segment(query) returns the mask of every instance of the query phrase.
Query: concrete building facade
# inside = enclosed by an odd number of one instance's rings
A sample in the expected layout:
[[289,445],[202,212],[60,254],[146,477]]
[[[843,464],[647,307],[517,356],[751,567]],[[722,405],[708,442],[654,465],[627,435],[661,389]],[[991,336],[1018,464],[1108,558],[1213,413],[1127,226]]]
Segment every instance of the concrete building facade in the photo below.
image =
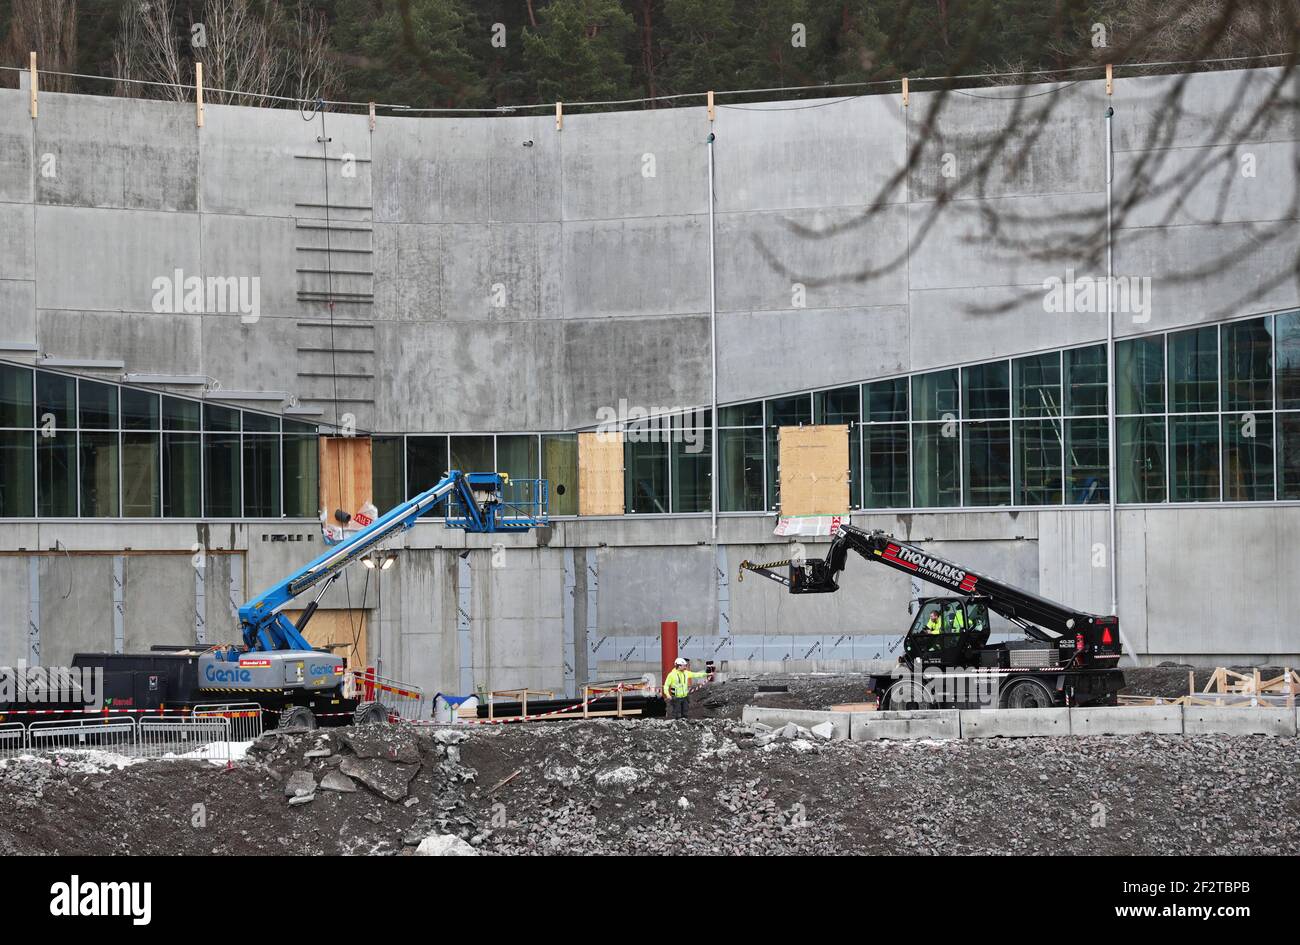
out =
[[[913,591],[898,574],[852,562],[841,593],[809,600],[783,596],[775,584],[735,581],[738,562],[788,557],[774,484],[776,426],[847,422],[854,464],[851,521],[932,546],[936,553],[1092,612],[1111,612],[1113,583],[1128,650],[1141,662],[1297,659],[1300,481],[1300,247],[1295,79],[1281,70],[1248,70],[1101,82],[786,102],[612,113],[490,118],[389,117],[209,105],[198,128],[193,105],[43,93],[35,120],[25,91],[0,89],[0,345],[1,457],[0,662],[64,663],[74,652],[234,639],[234,606],[321,551],[311,470],[295,466],[289,442],[317,428],[374,438],[375,492],[397,499],[462,455],[519,456],[545,474],[548,449],[625,405],[652,413],[710,406],[715,326],[717,395],[732,451],[719,457],[722,498],[714,535],[706,467],[631,447],[625,515],[555,515],[550,528],[494,542],[424,522],[402,538],[394,570],[348,576],[325,606],[366,620],[366,661],[432,692],[527,686],[560,689],[657,665],[659,621],[678,620],[686,654],[744,666],[835,667],[893,658]],[[1106,428],[1106,246],[1123,290],[1112,319],[1119,367],[1114,548]],[[46,418],[41,383],[56,391],[61,377],[82,381],[75,419]],[[203,466],[193,498],[168,506],[190,460]],[[112,421],[86,417],[102,387],[119,391]],[[42,439],[42,423],[76,434],[65,455]],[[140,427],[123,391],[151,392]],[[204,407],[201,431],[165,417]],[[892,384],[902,413],[873,413]],[[160,487],[132,490],[153,463]],[[222,499],[223,467],[243,485]]]

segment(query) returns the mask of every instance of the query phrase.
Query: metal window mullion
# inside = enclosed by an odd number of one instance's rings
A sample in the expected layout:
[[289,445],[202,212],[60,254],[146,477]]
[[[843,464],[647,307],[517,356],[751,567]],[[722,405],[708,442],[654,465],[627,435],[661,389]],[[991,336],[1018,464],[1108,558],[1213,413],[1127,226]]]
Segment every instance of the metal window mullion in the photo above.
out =
[[1223,366],[1223,353],[1224,337],[1220,326],[1215,325],[1217,377],[1217,409],[1215,426],[1218,462],[1218,501],[1223,502],[1225,493],[1225,473],[1224,438],[1222,434],[1222,419],[1224,408],[1228,395]]
[[1279,481],[1280,477],[1278,468],[1279,448],[1278,450],[1279,433],[1277,420],[1279,407],[1279,398],[1277,388],[1277,315],[1267,316],[1269,327],[1268,334],[1270,346],[1269,358],[1270,362],[1270,377],[1271,395],[1270,400],[1272,423],[1271,473],[1273,482],[1273,494],[1272,501],[1277,501],[1279,497]]

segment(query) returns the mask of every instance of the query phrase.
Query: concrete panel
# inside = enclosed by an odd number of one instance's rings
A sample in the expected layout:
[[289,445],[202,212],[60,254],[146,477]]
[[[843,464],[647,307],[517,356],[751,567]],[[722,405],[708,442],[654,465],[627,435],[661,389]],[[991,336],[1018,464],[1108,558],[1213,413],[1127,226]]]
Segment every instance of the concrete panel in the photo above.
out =
[[960,710],[961,738],[1062,736],[1070,734],[1070,710],[1065,708],[1055,709],[980,709]]
[[[233,600],[231,596],[231,574],[234,570],[242,575],[245,569],[245,555],[213,555],[206,555],[206,565],[204,570],[205,638],[208,645],[228,643],[242,644],[243,638],[238,622],[238,607],[243,605],[255,592],[246,585],[243,599]],[[192,578],[186,578],[186,588],[194,587]],[[278,579],[282,579],[290,573],[287,569]],[[185,636],[179,629],[176,635]]]
[[43,352],[59,356],[93,358],[122,358],[127,372],[194,374],[201,372],[201,317],[196,315],[64,310],[42,310],[39,316],[39,343]]
[[680,108],[648,111],[566,116],[562,145],[563,167],[563,216],[566,221],[661,216],[708,213],[707,137],[711,131],[704,108]]
[[719,211],[789,209],[870,205],[879,200],[890,202],[905,199],[906,179],[890,184],[907,159],[904,110],[897,95],[883,95],[801,101],[796,109],[782,102],[719,105],[715,124],[715,183]]
[[431,696],[439,692],[458,693],[459,668],[456,635],[456,555],[442,551],[409,551],[403,552],[394,587],[392,571],[385,577],[382,616],[396,615],[399,620],[399,634],[396,651],[386,647],[382,652],[372,653],[383,673],[420,686]]
[[[124,652],[142,652],[157,644],[189,645],[195,642],[194,614],[195,598],[192,564],[189,555],[129,555],[124,558],[123,588],[124,598]],[[212,643],[221,638],[208,635],[208,642]]]
[[631,218],[566,224],[563,229],[563,310],[566,317],[600,317],[616,315],[661,315],[707,312],[709,302],[707,217],[701,215],[681,217]]
[[[202,275],[206,278],[224,278],[257,279],[257,292],[253,296],[248,289],[244,298],[256,299],[256,313],[263,317],[274,315],[297,315],[305,312],[305,307],[296,300],[299,283],[297,268],[324,266],[325,256],[307,258],[296,250],[298,237],[292,219],[205,214],[202,219]],[[332,266],[347,269],[366,268],[349,255],[345,260],[335,255]],[[235,309],[235,313],[244,318],[242,310]]]
[[934,130],[921,144],[921,151],[909,175],[911,200],[936,200],[940,195],[983,198],[1033,194],[1048,195],[1105,190],[1105,111],[1108,103],[1103,82],[1089,81],[1076,84],[1041,84],[948,92],[913,93],[907,113],[912,141],[924,134],[924,125],[933,119]]
[[37,172],[35,176],[36,202],[68,206],[193,211],[198,209],[198,160],[200,132],[194,121],[194,105],[148,100],[64,94],[42,107],[39,121],[34,123]]
[[419,119],[378,117],[373,139],[376,221],[418,223],[451,222],[527,222],[560,220],[560,149],[563,141],[549,116],[524,117]]
[[[264,313],[256,322],[246,322],[237,314],[214,314],[201,316],[201,372],[218,380],[223,388],[235,390],[271,390],[305,394],[299,383],[298,371],[303,369],[296,350],[300,337],[295,318]],[[279,404],[259,404],[264,409],[278,409]],[[359,415],[358,424],[365,423]],[[340,373],[344,364],[340,360]]]
[[[150,312],[155,310],[155,278],[175,279],[175,270],[180,269],[185,277],[202,275],[199,251],[199,218],[196,214],[66,207],[42,207],[37,217],[36,243],[41,262],[37,290],[37,303],[40,308]],[[174,299],[164,292],[163,307],[175,309]]]
[[680,635],[713,633],[715,603],[712,552],[708,547],[674,549],[668,554],[662,549],[598,549],[599,591],[598,615],[600,632],[612,635],[644,635],[657,637],[662,620],[678,620]]
[[0,586],[6,590],[0,597],[0,667],[13,666],[20,660],[26,660],[28,656],[29,566],[29,559],[25,556],[0,556]]
[[[1094,509],[1045,510],[1039,513],[1038,578],[1041,594],[1049,599],[1066,602],[1072,607],[1091,613],[1107,614],[1111,609],[1108,512],[1103,507]],[[1121,620],[1121,629],[1125,639],[1130,640],[1126,622]]]
[[1295,737],[1297,730],[1297,709],[1284,707],[1212,707],[1188,705],[1183,707],[1184,735],[1216,734],[1241,735],[1265,735],[1287,737]]
[[304,122],[297,109],[258,109],[207,104],[201,139],[200,169],[202,209],[207,212],[321,218],[328,188],[328,204],[338,208],[367,208],[363,211],[331,210],[331,220],[368,214],[371,201],[370,135],[367,116],[331,113],[324,116],[329,151],[321,150],[322,114]]
[[[564,397],[562,418],[557,420],[564,429],[593,427],[601,420],[596,411],[602,407],[617,408],[621,399],[643,407],[694,407],[709,401],[709,327],[707,315],[675,318],[617,319],[567,321],[562,324],[564,385],[557,395]],[[545,395],[555,389],[553,384],[545,383],[533,391]],[[530,429],[514,421],[512,428]]]
[[809,365],[817,364],[818,386],[859,382],[862,378],[895,374],[908,370],[910,321],[906,307],[850,308],[785,312],[737,312],[718,315],[719,400],[724,402],[767,396],[808,386]]
[[1150,734],[1183,734],[1183,706],[1128,707],[1073,708],[1069,710],[1071,734],[1078,736]]
[[34,219],[34,208],[30,205],[0,203],[0,279],[30,281],[35,279],[35,263],[36,253]]
[[442,281],[443,240],[448,228],[435,225],[377,223],[374,230],[374,317],[378,319],[430,321],[443,317],[442,296]]
[[560,314],[561,260],[560,224],[496,224],[492,225],[450,225],[441,236],[441,312],[444,318],[455,319],[506,321]]
[[26,344],[36,342],[35,282],[30,281],[20,281],[0,280],[0,340]]
[[24,90],[0,89],[0,201],[31,202],[33,193],[32,180],[33,171],[32,158],[33,123],[29,114],[28,92]]
[[44,666],[68,666],[76,652],[113,652],[112,556],[68,556],[60,554],[41,556],[39,566],[41,605],[40,663]]
[[959,711],[955,710],[924,710],[851,713],[850,736],[853,741],[938,739],[954,739],[960,737],[960,726]]
[[859,208],[722,214],[716,217],[718,305],[719,311],[784,311],[797,308],[799,294],[810,309],[902,305],[907,303],[907,208],[902,204],[883,207],[871,213]]
[[758,706],[744,706],[741,719],[747,723],[759,722],[775,729],[792,722],[797,725],[808,728],[828,722],[832,723],[834,731],[832,740],[846,740],[850,737],[851,721],[850,713],[840,712],[775,708],[766,708]]

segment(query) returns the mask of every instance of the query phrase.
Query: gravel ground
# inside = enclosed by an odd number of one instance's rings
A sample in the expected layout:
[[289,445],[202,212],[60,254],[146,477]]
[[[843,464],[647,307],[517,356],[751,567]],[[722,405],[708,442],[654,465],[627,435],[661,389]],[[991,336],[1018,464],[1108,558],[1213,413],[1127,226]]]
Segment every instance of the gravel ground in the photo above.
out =
[[189,761],[136,763],[117,770],[110,759],[69,754],[53,761],[9,761],[0,766],[0,853],[410,854],[420,845],[503,854],[824,853],[1300,853],[1300,742],[1296,739],[1201,737],[1081,738],[854,744],[768,737],[732,719],[703,719],[684,722],[607,720],[448,730],[364,728],[265,738],[232,767]]

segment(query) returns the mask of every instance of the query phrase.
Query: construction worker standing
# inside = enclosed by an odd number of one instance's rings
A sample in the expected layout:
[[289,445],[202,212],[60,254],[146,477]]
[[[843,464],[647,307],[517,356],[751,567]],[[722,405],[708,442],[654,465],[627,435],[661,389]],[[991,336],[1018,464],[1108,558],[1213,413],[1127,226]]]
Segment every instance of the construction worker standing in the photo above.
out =
[[686,659],[679,657],[674,661],[674,668],[666,676],[663,686],[665,698],[669,700],[670,718],[677,719],[685,719],[687,715],[690,681],[694,679],[706,678],[708,673],[690,672]]

